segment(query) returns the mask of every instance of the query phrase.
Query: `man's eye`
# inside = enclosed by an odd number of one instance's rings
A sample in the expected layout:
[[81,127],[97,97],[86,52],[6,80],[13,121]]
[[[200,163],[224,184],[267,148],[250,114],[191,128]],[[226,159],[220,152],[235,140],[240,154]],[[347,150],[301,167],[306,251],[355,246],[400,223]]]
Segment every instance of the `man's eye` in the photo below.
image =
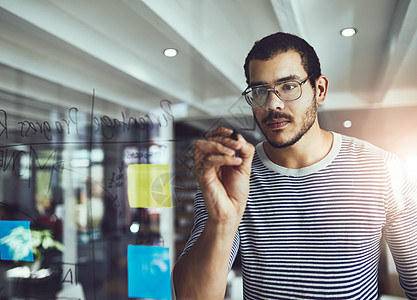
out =
[[296,88],[296,85],[293,83],[286,83],[288,84],[283,84],[282,87],[283,91],[284,90],[290,91]]
[[268,91],[264,88],[254,88],[252,91],[254,95],[261,96],[265,95],[267,92]]
[[281,90],[285,91],[289,91],[294,90],[297,86],[297,84],[293,83],[284,83],[286,84],[282,84],[280,87]]

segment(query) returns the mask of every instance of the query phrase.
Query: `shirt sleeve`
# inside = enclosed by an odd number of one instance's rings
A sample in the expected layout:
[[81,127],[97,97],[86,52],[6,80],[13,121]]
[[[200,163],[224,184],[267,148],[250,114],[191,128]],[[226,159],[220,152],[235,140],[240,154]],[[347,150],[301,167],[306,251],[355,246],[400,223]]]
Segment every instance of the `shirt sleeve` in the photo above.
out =
[[393,154],[388,154],[386,160],[389,184],[388,189],[388,195],[386,205],[386,222],[384,232],[387,242],[393,257],[400,280],[400,283],[409,299],[417,299],[417,178],[410,173],[403,161]]
[[[191,234],[181,255],[179,256],[181,257],[190,250],[195,243],[198,239],[203,231],[205,227],[206,221],[208,217],[208,213],[205,207],[204,199],[200,189],[200,187],[197,191],[194,202],[194,224],[192,229]],[[229,272],[237,255],[239,247],[240,241],[239,230],[237,230],[234,239],[231,254],[229,260]]]

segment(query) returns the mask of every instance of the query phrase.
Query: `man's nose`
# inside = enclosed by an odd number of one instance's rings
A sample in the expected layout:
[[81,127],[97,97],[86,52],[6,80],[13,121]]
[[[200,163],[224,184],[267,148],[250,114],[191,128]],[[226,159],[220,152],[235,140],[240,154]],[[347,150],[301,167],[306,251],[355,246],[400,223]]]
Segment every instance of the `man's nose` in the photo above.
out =
[[274,110],[278,109],[282,110],[285,106],[285,102],[279,98],[276,92],[273,88],[269,89],[268,88],[268,92],[267,99],[265,105],[266,109],[269,110]]

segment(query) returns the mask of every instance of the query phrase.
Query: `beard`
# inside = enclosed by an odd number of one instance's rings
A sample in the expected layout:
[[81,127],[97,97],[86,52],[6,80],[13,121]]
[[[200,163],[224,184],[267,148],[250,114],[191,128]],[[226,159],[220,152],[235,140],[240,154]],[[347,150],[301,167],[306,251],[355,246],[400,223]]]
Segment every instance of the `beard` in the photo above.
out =
[[[308,108],[303,119],[303,124],[302,122],[301,127],[289,140],[280,142],[275,141],[269,138],[262,128],[262,127],[254,114],[255,121],[259,128],[261,130],[267,141],[273,148],[280,149],[286,148],[291,146],[298,142],[311,128],[316,120],[317,114],[317,104],[316,93],[314,93],[312,101],[312,105]],[[291,115],[277,111],[270,111],[266,117],[261,120],[264,125],[268,121],[274,119],[282,118],[291,121],[294,119]]]

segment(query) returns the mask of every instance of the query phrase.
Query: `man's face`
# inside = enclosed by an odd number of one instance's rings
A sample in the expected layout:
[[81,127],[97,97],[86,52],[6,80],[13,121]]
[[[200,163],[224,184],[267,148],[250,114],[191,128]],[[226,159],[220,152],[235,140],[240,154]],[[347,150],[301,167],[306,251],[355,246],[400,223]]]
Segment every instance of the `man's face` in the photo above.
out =
[[[308,80],[302,87],[302,95],[298,100],[287,102],[282,101],[272,92],[269,93],[267,103],[262,107],[254,107],[253,112],[256,122],[270,145],[276,148],[285,148],[293,145],[304,136],[317,121],[317,107],[316,94]],[[273,87],[274,82],[290,77],[301,82],[309,76],[303,68],[300,55],[294,51],[289,51],[278,55],[266,61],[258,60],[252,60],[249,65],[250,85],[267,84]]]

